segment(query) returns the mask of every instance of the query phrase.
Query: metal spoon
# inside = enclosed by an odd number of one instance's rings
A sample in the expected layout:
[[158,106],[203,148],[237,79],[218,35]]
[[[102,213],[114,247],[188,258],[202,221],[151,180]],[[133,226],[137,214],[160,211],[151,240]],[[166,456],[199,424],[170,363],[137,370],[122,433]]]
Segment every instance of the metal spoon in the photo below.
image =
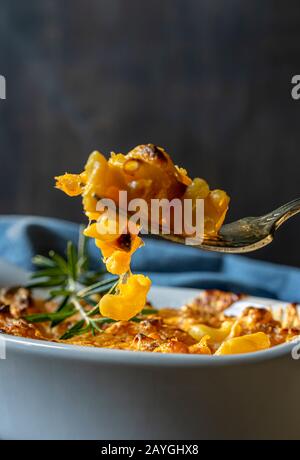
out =
[[[194,246],[200,249],[218,252],[235,253],[241,253],[250,252],[261,248],[272,242],[275,233],[280,226],[291,217],[300,212],[300,198],[292,201],[263,216],[257,217],[247,217],[231,223],[222,226],[217,236],[205,236],[202,244]],[[184,237],[179,235],[169,235],[160,233],[160,237],[177,243],[186,244]]]

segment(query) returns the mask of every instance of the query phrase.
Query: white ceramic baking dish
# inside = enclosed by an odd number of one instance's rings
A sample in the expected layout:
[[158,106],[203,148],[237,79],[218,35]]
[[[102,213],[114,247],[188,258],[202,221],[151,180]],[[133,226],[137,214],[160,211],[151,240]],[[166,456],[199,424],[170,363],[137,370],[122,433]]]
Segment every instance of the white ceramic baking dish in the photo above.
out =
[[[296,343],[282,345],[269,350],[242,355],[212,357],[208,356],[156,354],[99,349],[52,343],[2,335],[1,340],[5,339],[6,359],[0,360],[0,439],[149,439],[223,439],[300,438],[300,362],[292,357],[291,353]],[[193,297],[198,291],[181,288],[153,288],[150,296],[155,306],[169,305],[176,306]],[[24,273],[2,262],[0,268],[0,285],[21,283],[24,278]],[[272,304],[270,300],[249,298],[247,302],[261,305]]]

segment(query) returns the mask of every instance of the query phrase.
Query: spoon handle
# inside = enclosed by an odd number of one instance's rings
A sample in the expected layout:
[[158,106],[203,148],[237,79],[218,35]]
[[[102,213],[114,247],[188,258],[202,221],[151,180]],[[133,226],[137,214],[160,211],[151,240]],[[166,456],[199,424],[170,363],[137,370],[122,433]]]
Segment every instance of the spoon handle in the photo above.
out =
[[288,203],[281,206],[275,210],[264,216],[266,220],[273,223],[274,227],[275,231],[276,230],[285,222],[291,217],[295,215],[300,212],[300,198],[296,199],[295,199]]

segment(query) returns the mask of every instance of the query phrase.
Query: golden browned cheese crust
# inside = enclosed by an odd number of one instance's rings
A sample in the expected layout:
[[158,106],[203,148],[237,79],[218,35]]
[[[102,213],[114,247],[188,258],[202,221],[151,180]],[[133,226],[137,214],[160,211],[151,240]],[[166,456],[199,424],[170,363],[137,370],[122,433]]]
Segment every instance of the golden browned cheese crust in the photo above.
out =
[[245,309],[241,315],[237,317],[225,316],[226,310],[236,301],[242,297],[232,293],[215,290],[203,291],[192,303],[185,305],[179,309],[165,308],[153,314],[140,315],[139,321],[119,321],[103,325],[103,331],[95,335],[88,333],[74,337],[66,341],[62,341],[58,338],[73,324],[76,318],[65,322],[51,329],[48,323],[30,323],[23,319],[24,313],[31,314],[46,311],[53,311],[57,305],[32,298],[30,292],[23,288],[16,288],[9,290],[2,290],[0,294],[0,333],[36,339],[67,343],[71,344],[125,350],[169,353],[214,354],[223,342],[223,332],[229,324],[228,334],[227,338],[246,337],[250,334],[263,333],[270,342],[270,347],[288,341],[300,334],[300,326],[297,308],[293,303],[289,306],[284,316],[282,312],[273,313],[269,310],[250,307]]

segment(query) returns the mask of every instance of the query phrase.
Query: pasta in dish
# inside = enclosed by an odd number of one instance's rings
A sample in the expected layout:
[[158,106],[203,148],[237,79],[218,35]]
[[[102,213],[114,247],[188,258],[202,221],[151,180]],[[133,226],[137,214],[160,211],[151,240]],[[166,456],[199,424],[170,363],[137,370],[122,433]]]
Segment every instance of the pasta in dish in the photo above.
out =
[[152,306],[147,305],[148,309],[136,317],[134,321],[119,321],[102,324],[101,333],[95,335],[90,332],[65,340],[58,339],[77,319],[68,320],[53,327],[49,323],[30,323],[22,318],[25,312],[30,314],[53,311],[58,307],[54,303],[33,299],[30,290],[21,288],[0,291],[0,332],[9,334],[42,340],[48,340],[86,346],[135,351],[211,355],[228,355],[260,351],[289,341],[300,335],[300,322],[296,305],[292,304],[283,312],[272,309],[259,308],[248,306],[239,316],[231,316],[225,313],[241,296],[231,293],[214,290],[202,292],[194,301],[178,309],[168,308],[154,310]]

